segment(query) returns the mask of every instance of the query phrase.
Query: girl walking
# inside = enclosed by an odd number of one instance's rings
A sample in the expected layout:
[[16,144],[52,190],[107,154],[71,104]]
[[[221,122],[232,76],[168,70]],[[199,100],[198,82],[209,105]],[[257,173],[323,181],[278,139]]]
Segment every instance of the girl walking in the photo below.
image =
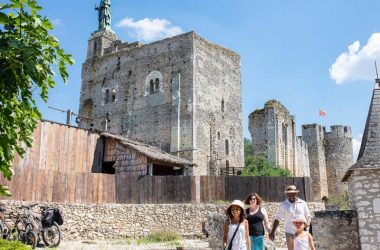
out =
[[234,200],[227,209],[225,213],[228,218],[227,219],[224,224],[224,234],[223,241],[224,249],[233,250],[250,250],[250,244],[248,232],[248,222],[245,218],[244,209],[244,204],[239,200]]
[[293,250],[315,250],[314,244],[313,242],[313,238],[311,234],[304,230],[307,226],[307,222],[304,216],[298,215],[300,216],[297,216],[292,220],[296,233],[290,237],[290,249]]
[[267,213],[265,208],[261,207],[262,202],[262,198],[256,193],[252,193],[248,195],[244,203],[250,206],[246,210],[246,211],[249,228],[249,235],[251,246],[250,250],[264,250],[264,235],[265,233],[264,226],[270,234],[270,229],[268,217]]

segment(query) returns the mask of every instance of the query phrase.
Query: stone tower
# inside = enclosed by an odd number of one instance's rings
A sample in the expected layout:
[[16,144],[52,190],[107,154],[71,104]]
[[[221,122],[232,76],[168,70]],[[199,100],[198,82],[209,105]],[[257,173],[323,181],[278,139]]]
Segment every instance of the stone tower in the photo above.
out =
[[308,152],[310,171],[310,175],[312,180],[312,184],[313,196],[315,200],[321,200],[324,196],[328,197],[328,190],[326,168],[326,164],[324,144],[324,131],[322,126],[317,124],[310,124],[306,125],[302,125],[302,138],[307,142],[308,146]]
[[380,79],[376,79],[376,81],[368,114],[357,162],[347,170],[342,180],[344,182],[348,182],[350,208],[356,210],[358,216],[360,245],[360,249],[379,249],[380,243],[380,155]]
[[352,137],[351,128],[347,126],[335,125],[337,126],[331,126],[331,132],[325,132],[325,141],[324,143],[325,147],[326,167],[329,196],[339,197],[343,195],[347,190],[347,184],[340,181],[343,177],[348,168],[352,165],[353,161],[353,156]]
[[[301,138],[297,138],[294,118],[284,106],[279,101],[271,100],[266,102],[263,109],[257,109],[249,115],[249,128],[252,138],[253,151],[254,155],[266,157],[270,162],[276,166],[282,167],[290,170],[293,176],[304,176],[305,172],[308,173],[308,161],[303,158],[307,155],[307,145]],[[297,147],[299,151],[297,155]],[[304,163],[306,165],[299,165]]]
[[87,58],[82,68],[82,82],[79,113],[82,117],[79,127],[103,130],[159,147],[163,150],[192,161],[198,165],[193,168],[193,174],[202,175],[217,175],[223,170],[236,173],[244,167],[242,120],[242,111],[240,65],[240,57],[232,51],[207,41],[192,32],[144,45],[137,42],[133,43],[121,42],[112,31],[106,29],[94,33],[89,40]]

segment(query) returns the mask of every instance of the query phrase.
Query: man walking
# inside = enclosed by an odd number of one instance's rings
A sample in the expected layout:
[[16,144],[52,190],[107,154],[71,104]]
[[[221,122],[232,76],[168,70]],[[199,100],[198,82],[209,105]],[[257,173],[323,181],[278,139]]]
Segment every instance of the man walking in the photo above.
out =
[[269,234],[269,238],[274,241],[275,237],[275,233],[280,221],[284,221],[285,227],[285,234],[288,248],[289,250],[290,237],[295,234],[295,230],[292,223],[292,219],[297,216],[302,216],[306,218],[308,227],[310,225],[311,217],[308,207],[305,201],[297,197],[296,194],[299,192],[294,184],[287,187],[285,192],[287,196],[286,200],[280,204],[273,224],[271,233]]

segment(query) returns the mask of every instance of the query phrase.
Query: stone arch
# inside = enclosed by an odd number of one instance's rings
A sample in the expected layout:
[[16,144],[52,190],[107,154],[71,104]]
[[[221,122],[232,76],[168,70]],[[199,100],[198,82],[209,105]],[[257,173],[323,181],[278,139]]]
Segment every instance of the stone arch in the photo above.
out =
[[146,78],[145,85],[145,96],[147,95],[154,94],[162,92],[162,87],[163,79],[162,74],[158,71],[151,71]]

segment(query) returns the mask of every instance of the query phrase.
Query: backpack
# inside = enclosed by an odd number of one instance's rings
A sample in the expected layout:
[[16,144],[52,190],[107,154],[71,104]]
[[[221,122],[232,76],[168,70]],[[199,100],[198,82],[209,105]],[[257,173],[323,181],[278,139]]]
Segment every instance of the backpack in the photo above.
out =
[[53,224],[54,212],[51,210],[46,210],[42,212],[41,221],[43,227],[51,227]]
[[53,213],[54,214],[53,217],[53,221],[55,221],[58,225],[62,225],[63,224],[63,220],[60,210],[58,208],[54,208]]

